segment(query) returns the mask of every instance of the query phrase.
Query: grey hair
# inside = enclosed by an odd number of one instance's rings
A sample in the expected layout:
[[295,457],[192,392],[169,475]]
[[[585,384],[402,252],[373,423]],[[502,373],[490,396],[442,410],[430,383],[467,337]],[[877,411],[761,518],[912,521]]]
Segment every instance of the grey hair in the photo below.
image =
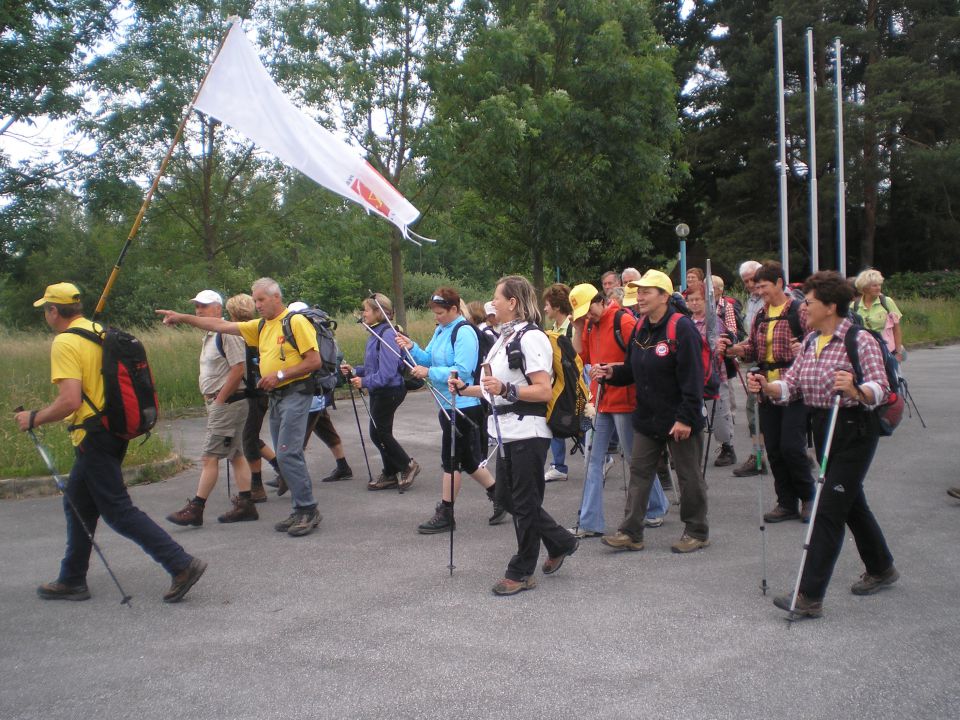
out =
[[761,263],[754,260],[749,260],[742,263],[739,268],[739,273],[740,277],[751,276],[754,272],[761,267]]
[[643,276],[640,271],[633,267],[629,267],[624,269],[621,273],[621,281],[624,283],[634,280],[638,279]]
[[269,295],[274,295],[280,297],[282,300],[282,292],[279,284],[273,279],[269,277],[261,277],[252,284],[251,292],[255,292],[258,290],[262,290]]
[[722,293],[725,287],[724,281],[722,277],[718,275],[712,275],[711,278],[713,283],[715,287],[719,285],[719,292]]

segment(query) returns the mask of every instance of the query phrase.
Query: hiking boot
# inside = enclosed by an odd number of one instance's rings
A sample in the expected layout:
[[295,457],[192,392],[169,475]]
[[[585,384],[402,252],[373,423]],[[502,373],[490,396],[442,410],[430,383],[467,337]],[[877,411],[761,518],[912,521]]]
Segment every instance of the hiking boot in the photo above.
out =
[[891,565],[887,570],[877,575],[872,575],[866,572],[862,574],[860,580],[852,585],[851,592],[856,595],[867,595],[872,594],[887,586],[891,585],[897,582],[900,576],[895,567]]
[[296,518],[287,531],[288,535],[296,537],[308,535],[317,527],[322,519],[321,514],[314,508],[310,509],[304,509],[299,511]]
[[289,489],[287,484],[284,478],[281,474],[277,474],[277,480],[278,484],[277,487],[277,497],[282,496],[287,493]]
[[960,499],[960,487],[956,487],[954,488],[950,488],[947,490],[947,494],[952,497],[956,499]]
[[455,530],[456,526],[452,507],[445,506],[442,502],[436,505],[435,514],[428,520],[418,526],[418,532],[421,534],[435,534],[450,530]]
[[83,583],[76,585],[67,585],[58,580],[49,583],[45,583],[38,586],[36,591],[38,596],[42,599],[49,600],[58,600],[79,601],[88,600],[91,596],[87,585]]
[[207,568],[207,563],[199,559],[194,557],[186,568],[176,575],[172,576],[172,583],[170,588],[163,596],[163,601],[169,603],[179,602],[200,578]]
[[574,544],[571,549],[555,557],[550,557],[542,564],[542,570],[545,575],[548,575],[556,573],[562,565],[566,557],[572,556],[577,550],[579,546],[579,540],[575,539]]
[[601,537],[601,542],[606,545],[618,549],[624,549],[632,551],[640,551],[644,549],[644,544],[642,540],[635,540],[626,533],[619,531],[613,535],[605,535]]
[[230,523],[242,521],[254,521],[259,519],[259,515],[252,499],[248,499],[238,496],[232,497],[233,508],[217,518],[219,523]]
[[604,532],[590,530],[580,527],[573,527],[568,529],[570,533],[579,539],[584,539],[602,537]]
[[488,524],[492,526],[500,524],[504,522],[509,512],[501,505],[495,501],[492,501],[492,514],[488,519]]
[[531,576],[518,581],[504,578],[499,581],[493,586],[492,590],[494,594],[503,596],[516,594],[524,590],[532,589],[536,587],[536,580]]
[[559,470],[552,464],[551,467],[544,475],[545,482],[563,481],[567,480],[567,473]]
[[390,488],[398,486],[397,474],[392,474],[388,475],[384,472],[382,470],[377,479],[368,483],[367,490],[374,491]]
[[251,498],[252,502],[257,504],[267,502],[267,495],[263,485],[258,485],[251,488]]
[[801,506],[800,518],[803,524],[809,524],[810,522],[813,509],[813,501],[811,500],[809,501],[802,501]]
[[708,547],[711,542],[707,539],[699,539],[691,536],[684,532],[678,542],[674,543],[671,547],[671,551],[675,553],[682,554],[690,553]]
[[776,607],[791,613],[790,620],[799,619],[815,619],[822,616],[822,600],[811,600],[799,592],[794,610],[791,612],[790,609],[792,598],[792,594],[788,594],[776,597],[773,602]]
[[766,523],[777,523],[800,518],[800,514],[794,509],[788,509],[783,507],[778,504],[772,511],[764,514],[763,518]]
[[752,453],[743,464],[733,470],[733,475],[737,477],[751,477],[760,474],[760,472],[767,473],[768,469],[765,458],[762,462],[762,467],[760,471],[758,471],[756,454]]
[[407,469],[401,473],[398,485],[400,490],[406,490],[412,485],[416,476],[420,473],[421,467],[414,459],[411,459]]
[[295,511],[291,513],[289,517],[276,523],[274,527],[277,532],[287,532],[290,528],[298,519],[299,511]]
[[167,516],[166,519],[170,522],[180,526],[202,526],[203,522],[203,518],[204,506],[191,499],[187,503],[182,509]]
[[349,466],[342,468],[338,465],[333,471],[332,473],[321,479],[321,482],[325,483],[350,480],[353,478],[352,470]]
[[719,467],[734,465],[737,461],[736,453],[732,445],[725,443],[721,445],[721,447],[717,457],[714,463],[714,466]]

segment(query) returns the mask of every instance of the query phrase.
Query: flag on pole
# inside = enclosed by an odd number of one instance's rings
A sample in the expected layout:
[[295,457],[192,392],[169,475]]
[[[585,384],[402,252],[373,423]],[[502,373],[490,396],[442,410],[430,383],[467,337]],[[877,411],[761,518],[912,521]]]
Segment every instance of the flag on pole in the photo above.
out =
[[286,164],[299,170],[319,184],[393,223],[407,239],[434,241],[415,234],[408,228],[421,214],[410,202],[350,146],[329,132],[292,103],[272,80],[243,31],[240,20],[234,20],[223,45],[211,68],[193,106],[238,131]]

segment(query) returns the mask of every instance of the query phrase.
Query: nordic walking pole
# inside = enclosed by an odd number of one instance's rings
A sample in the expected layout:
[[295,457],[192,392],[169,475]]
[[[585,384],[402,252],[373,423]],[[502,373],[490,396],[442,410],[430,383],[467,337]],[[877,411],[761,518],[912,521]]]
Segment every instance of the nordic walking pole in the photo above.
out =
[[830,419],[822,453],[812,511],[803,547],[802,555],[789,610],[791,619],[795,610],[801,579],[810,545],[820,498],[825,480],[825,474],[839,410],[841,396],[837,392],[832,405]]
[[228,457],[225,462],[226,466],[226,484],[228,492],[228,499],[232,498],[231,489],[230,461]]
[[[451,506],[450,510],[451,514],[449,526],[449,572],[451,577],[455,568],[454,561],[454,510],[455,500],[454,496],[455,486],[455,475],[459,465],[456,452],[456,438],[457,434],[456,421],[456,413],[452,413],[450,421],[451,431],[451,469],[450,488]],[[451,392],[452,402],[452,406],[456,411],[457,399],[457,394]],[[458,370],[451,370],[449,377],[455,381],[458,377]]]
[[577,518],[574,528],[575,534],[580,530],[580,521],[585,495],[587,484],[586,479],[589,469],[589,465],[592,452],[594,430],[591,421],[591,426],[585,435],[585,442],[586,446],[584,454],[585,475],[580,504],[578,509]]
[[369,483],[373,484],[372,472],[370,467],[364,439],[361,427],[352,384],[349,382],[353,374],[349,372],[347,379],[347,383],[349,388],[351,400],[354,412],[362,449],[368,473]]
[[481,381],[483,375],[492,376],[492,371],[489,363],[483,363],[481,366],[482,376],[477,379],[481,390],[481,394],[490,406],[496,434],[499,455],[501,459],[505,459],[505,453],[503,445],[499,420],[499,415],[496,409],[496,405],[493,397],[483,391],[483,386]]
[[[757,465],[758,477],[758,496],[760,520],[761,546],[761,565],[762,575],[760,588],[765,596],[768,588],[766,568],[766,523],[764,516],[763,485],[764,481],[763,460],[763,446],[761,440],[759,421],[759,393],[756,401],[758,406],[754,419],[754,435],[756,439],[754,450]],[[757,365],[747,371],[751,374],[758,374],[762,371]]]
[[186,124],[197,100],[206,82],[210,72],[228,36],[229,30],[223,37],[213,57],[195,94],[183,115],[170,145],[162,161],[131,228],[102,292],[91,318],[93,321],[103,311],[107,299],[115,283],[126,255],[139,230],[143,219],[150,205],[154,194],[165,171],[174,151],[182,136]]
[[708,423],[707,431],[707,439],[702,470],[702,474],[705,479],[711,441],[712,437],[715,418],[715,414],[718,400],[715,397],[713,400],[711,412]]
[[[131,605],[132,596],[128,595],[123,589],[114,573],[110,567],[99,545],[95,540],[92,533],[84,521],[66,488],[66,484],[56,470],[48,450],[42,445],[33,429],[27,430],[27,432],[45,463],[58,489],[63,495],[77,520],[105,567],[110,577],[116,585],[121,595],[121,604]],[[18,406],[14,412],[24,412],[23,406]]]

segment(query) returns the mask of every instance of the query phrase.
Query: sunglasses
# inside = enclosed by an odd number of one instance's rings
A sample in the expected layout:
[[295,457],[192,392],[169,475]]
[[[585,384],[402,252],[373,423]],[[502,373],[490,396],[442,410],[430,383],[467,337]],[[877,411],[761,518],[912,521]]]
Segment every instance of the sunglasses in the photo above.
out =
[[456,303],[451,302],[439,295],[434,295],[431,299],[430,303],[441,305],[445,307],[453,307]]

